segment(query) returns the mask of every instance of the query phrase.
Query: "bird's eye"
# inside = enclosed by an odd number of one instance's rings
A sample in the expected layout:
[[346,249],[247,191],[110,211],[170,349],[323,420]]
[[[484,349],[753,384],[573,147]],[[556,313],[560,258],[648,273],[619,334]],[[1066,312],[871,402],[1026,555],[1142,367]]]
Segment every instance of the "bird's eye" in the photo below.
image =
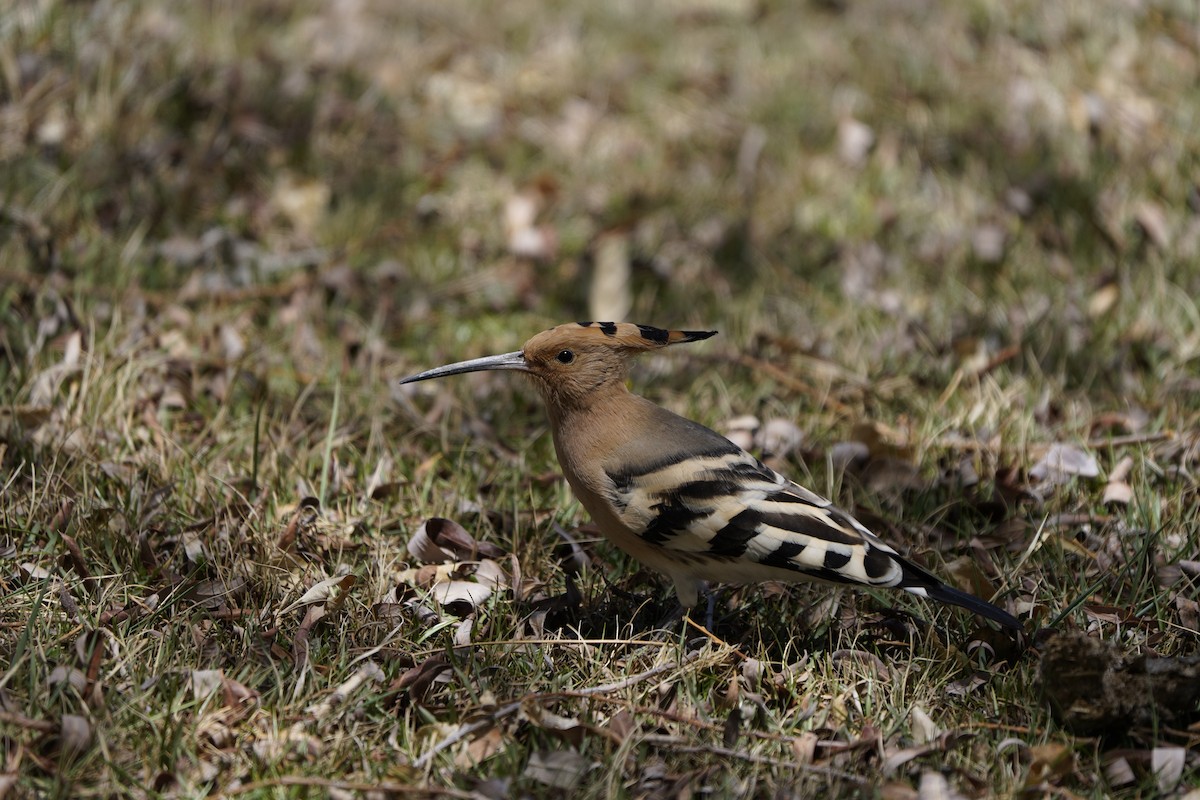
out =
[[570,349],[564,349],[557,354],[556,359],[563,364],[571,364],[575,359],[575,355]]

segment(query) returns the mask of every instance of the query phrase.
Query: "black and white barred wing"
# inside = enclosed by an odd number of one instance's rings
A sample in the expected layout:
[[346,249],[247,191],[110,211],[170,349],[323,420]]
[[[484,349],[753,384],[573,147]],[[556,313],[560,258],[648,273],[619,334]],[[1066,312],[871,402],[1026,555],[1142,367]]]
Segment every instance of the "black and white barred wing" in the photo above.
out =
[[737,582],[789,578],[902,589],[916,595],[958,605],[1016,630],[1021,623],[1009,613],[972,595],[949,586],[928,571],[906,559],[830,501],[786,479],[744,451],[723,449],[712,453],[671,460],[640,469],[608,474],[613,482],[612,502],[622,522],[637,536],[677,562],[677,568],[665,568],[677,576],[680,572],[704,579]]
[[741,579],[778,577],[776,569],[799,574],[794,576],[834,582],[879,586],[900,586],[905,573],[895,552],[845,512],[840,511],[827,500],[781,476],[745,452],[726,452],[688,459],[639,472],[612,475],[617,493],[615,503],[625,524],[646,542],[671,551],[738,565],[737,573],[747,573],[747,568],[756,565],[762,570]]

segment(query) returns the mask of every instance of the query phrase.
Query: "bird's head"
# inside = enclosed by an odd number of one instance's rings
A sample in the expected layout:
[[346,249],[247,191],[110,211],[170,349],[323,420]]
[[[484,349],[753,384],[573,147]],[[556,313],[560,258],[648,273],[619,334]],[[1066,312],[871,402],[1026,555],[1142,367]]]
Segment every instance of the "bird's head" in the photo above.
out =
[[556,409],[582,406],[608,388],[623,387],[629,360],[637,354],[674,344],[702,340],[715,335],[716,331],[688,331],[668,330],[628,323],[596,322],[581,322],[560,325],[536,335],[527,341],[520,351],[470,360],[432,369],[403,379],[400,383],[408,383],[451,375],[484,370],[516,370],[530,374],[548,404]]

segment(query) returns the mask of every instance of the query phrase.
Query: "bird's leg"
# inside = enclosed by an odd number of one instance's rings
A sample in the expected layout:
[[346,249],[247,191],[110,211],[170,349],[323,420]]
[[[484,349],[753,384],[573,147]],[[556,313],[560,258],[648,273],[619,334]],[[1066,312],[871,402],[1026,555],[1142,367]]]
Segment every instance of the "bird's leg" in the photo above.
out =
[[710,586],[706,586],[703,592],[706,600],[705,628],[711,633],[715,632],[714,620],[714,616],[716,597],[716,590]]

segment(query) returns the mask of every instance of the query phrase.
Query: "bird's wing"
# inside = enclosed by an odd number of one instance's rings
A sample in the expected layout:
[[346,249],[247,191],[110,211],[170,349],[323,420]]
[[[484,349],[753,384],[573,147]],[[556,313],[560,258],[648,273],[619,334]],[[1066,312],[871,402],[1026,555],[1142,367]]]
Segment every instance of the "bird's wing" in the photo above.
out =
[[765,567],[764,573],[780,568],[824,581],[886,587],[904,585],[907,563],[856,520],[824,498],[792,482],[740,449],[732,448],[721,452],[653,465],[650,469],[609,473],[614,489],[612,500],[624,525],[645,541],[669,551]]

